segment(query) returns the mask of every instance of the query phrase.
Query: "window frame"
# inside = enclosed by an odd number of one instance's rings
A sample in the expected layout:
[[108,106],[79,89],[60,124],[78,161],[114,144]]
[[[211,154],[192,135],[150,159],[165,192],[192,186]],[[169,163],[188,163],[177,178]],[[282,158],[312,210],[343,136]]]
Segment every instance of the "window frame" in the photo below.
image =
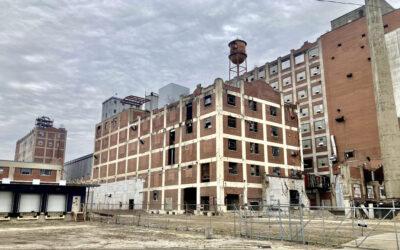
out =
[[235,151],[237,150],[237,141],[234,139],[228,139],[228,150]]
[[[236,119],[235,117],[231,116],[226,116],[228,117],[227,120],[227,126],[230,128],[237,128]],[[232,125],[232,121],[234,124],[234,126],[229,126]]]
[[206,107],[211,106],[212,102],[212,96],[210,93],[209,95],[205,95],[204,98],[204,107]]
[[[20,168],[20,174],[22,175],[29,176],[27,175],[32,175],[33,170],[31,169],[33,168]],[[26,170],[30,170],[28,172],[30,173],[24,173],[24,171],[28,171]]]
[[236,96],[231,94],[227,94],[227,104],[232,106],[236,106]]
[[51,176],[52,174],[52,170],[50,169],[40,169],[40,176]]
[[251,164],[250,167],[250,176],[256,177],[260,177],[261,176],[261,172],[260,169],[261,169],[260,165]]
[[239,173],[238,167],[238,163],[234,162],[229,162],[228,165],[228,174],[233,175],[238,175]]
[[280,148],[278,147],[272,146],[271,149],[271,155],[274,157],[279,157],[280,155]]
[[253,111],[257,111],[257,102],[253,100],[248,100],[248,105],[250,110]]

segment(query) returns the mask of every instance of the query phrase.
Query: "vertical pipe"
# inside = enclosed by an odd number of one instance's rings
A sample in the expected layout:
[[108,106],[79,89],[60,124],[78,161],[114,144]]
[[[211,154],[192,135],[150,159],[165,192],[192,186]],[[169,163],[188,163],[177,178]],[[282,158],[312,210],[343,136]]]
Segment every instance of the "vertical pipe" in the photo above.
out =
[[396,244],[397,250],[399,250],[400,249],[398,236],[397,231],[396,221],[395,214],[395,208],[396,210],[394,200],[392,200],[392,208],[393,218],[392,218],[394,226],[395,236],[396,234]]
[[281,209],[280,200],[278,200],[278,213],[279,217],[280,231],[280,240],[283,241],[283,230],[281,216]]
[[323,234],[323,242],[324,246],[326,242],[325,236],[326,238],[325,225],[324,210],[325,210],[324,203],[322,206],[322,218]]
[[303,218],[303,205],[301,202],[300,207],[300,217],[301,229],[301,233],[303,245],[305,245],[304,227]]

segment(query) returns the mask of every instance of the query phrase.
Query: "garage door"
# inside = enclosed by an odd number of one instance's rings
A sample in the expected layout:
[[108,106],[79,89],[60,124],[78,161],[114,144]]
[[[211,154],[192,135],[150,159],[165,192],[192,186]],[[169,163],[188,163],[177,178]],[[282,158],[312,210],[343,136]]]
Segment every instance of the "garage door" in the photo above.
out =
[[19,211],[20,213],[39,212],[40,210],[41,196],[38,194],[21,194],[20,199],[19,207]]
[[64,195],[48,195],[47,212],[65,212],[66,202],[66,196]]
[[0,192],[0,213],[11,213],[12,211],[12,192]]

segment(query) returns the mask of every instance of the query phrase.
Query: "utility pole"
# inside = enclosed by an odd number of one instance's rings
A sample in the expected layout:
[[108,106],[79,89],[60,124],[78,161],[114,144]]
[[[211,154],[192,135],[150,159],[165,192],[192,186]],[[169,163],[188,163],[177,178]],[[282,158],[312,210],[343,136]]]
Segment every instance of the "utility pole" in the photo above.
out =
[[380,7],[380,0],[365,0],[367,27],[368,25],[368,39],[371,57],[371,61],[374,89],[377,117],[380,145],[381,157],[383,165],[385,184],[385,189],[387,198],[400,198],[400,133],[394,98],[390,68],[385,40],[381,8]]

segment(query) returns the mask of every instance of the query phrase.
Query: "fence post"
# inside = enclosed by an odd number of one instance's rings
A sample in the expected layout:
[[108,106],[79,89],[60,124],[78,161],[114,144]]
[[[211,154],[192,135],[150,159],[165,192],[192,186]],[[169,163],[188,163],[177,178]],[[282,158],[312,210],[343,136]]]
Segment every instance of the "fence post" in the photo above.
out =
[[237,208],[235,203],[234,208],[235,208],[234,211],[234,237],[236,237],[236,216]]
[[400,249],[399,245],[399,241],[397,231],[396,220],[395,215],[396,217],[395,212],[395,208],[396,210],[394,200],[392,200],[392,204],[393,210],[392,209],[393,216],[392,220],[393,218],[394,229],[396,237],[396,244],[397,250],[399,250]]
[[278,200],[278,214],[279,218],[280,230],[280,240],[283,241],[283,228],[281,216],[281,209],[280,200]]
[[291,215],[291,205],[289,204],[288,214],[289,224],[289,233],[288,238],[289,236],[289,241],[292,241],[292,230]]
[[323,242],[324,246],[326,242],[325,239],[326,241],[325,234],[326,236],[325,229],[325,222],[324,213],[325,207],[323,203],[322,206],[322,218],[323,234]]
[[303,245],[305,245],[304,227],[303,218],[303,203],[301,203],[300,206],[300,217],[301,229],[301,233]]

